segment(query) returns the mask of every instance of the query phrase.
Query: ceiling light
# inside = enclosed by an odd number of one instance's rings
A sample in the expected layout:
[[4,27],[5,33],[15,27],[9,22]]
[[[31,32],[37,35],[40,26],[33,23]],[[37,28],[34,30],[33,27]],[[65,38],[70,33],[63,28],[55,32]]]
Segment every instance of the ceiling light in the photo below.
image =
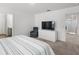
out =
[[30,3],[30,5],[35,5],[35,3]]

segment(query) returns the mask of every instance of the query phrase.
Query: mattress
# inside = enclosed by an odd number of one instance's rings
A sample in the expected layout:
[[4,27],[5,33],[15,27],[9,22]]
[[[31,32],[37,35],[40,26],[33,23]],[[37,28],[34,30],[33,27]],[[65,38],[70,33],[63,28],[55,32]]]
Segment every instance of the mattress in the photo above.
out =
[[6,38],[0,39],[0,55],[54,55],[54,53],[51,47],[46,43],[33,38],[22,35],[17,35],[19,36],[15,36]]

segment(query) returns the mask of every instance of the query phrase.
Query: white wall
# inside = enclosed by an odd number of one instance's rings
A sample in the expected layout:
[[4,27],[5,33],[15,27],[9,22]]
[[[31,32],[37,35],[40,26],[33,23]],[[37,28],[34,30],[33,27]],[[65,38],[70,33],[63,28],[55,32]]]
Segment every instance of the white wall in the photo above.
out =
[[19,13],[16,12],[14,18],[14,33],[15,35],[22,34],[29,35],[29,34],[32,29],[34,25],[34,16],[29,14],[25,14]]
[[34,16],[32,14],[28,14],[20,11],[18,9],[18,11],[8,8],[4,7],[0,7],[0,13],[6,14],[10,13],[13,14],[13,32],[14,30],[13,35],[18,35],[23,34],[28,36],[30,31],[31,31],[34,24]]
[[41,21],[45,20],[49,20],[47,21],[52,20],[52,21],[55,20],[56,22],[56,30],[58,33],[58,40],[65,41],[65,23],[64,25],[65,16],[66,14],[79,12],[79,6],[75,7],[67,8],[64,9],[53,11],[43,13],[37,14],[35,16],[35,26],[36,26],[40,27],[38,28],[41,29]]
[[0,14],[0,34],[6,34],[6,31],[5,28],[6,30],[5,26],[6,28],[5,24],[6,26],[5,21],[5,14],[1,13]]

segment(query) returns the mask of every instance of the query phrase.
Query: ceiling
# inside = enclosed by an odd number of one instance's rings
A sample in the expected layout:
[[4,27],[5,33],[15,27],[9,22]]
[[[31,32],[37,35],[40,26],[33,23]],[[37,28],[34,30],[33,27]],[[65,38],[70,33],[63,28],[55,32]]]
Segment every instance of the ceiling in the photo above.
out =
[[45,12],[48,10],[52,10],[52,11],[56,10],[70,7],[77,6],[79,5],[78,3],[34,3],[36,4],[30,3],[0,3],[0,7],[13,9],[14,10],[26,13],[30,13],[34,14],[38,13]]

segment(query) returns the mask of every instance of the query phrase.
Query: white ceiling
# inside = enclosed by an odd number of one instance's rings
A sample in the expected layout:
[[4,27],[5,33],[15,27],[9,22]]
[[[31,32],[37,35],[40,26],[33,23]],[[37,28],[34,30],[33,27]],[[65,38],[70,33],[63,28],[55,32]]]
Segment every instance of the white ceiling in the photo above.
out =
[[34,14],[44,12],[46,12],[48,9],[53,11],[56,10],[70,7],[77,6],[79,5],[78,3],[37,3],[33,4],[29,3],[0,3],[0,7],[9,8],[10,8],[14,10],[26,13],[30,13]]

